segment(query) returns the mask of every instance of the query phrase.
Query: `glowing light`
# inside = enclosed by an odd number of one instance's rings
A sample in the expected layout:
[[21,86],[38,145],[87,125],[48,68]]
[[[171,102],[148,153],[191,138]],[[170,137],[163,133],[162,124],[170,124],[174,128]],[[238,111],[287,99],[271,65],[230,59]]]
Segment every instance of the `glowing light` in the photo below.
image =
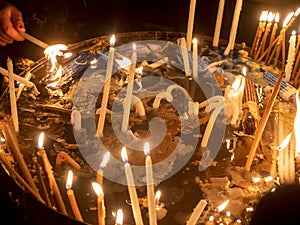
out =
[[150,145],[147,141],[144,145],[144,152],[146,156],[149,156],[150,154]]
[[296,18],[300,13],[300,6],[295,12],[294,14]]
[[193,38],[192,43],[196,45],[198,42],[197,38]]
[[118,209],[116,217],[116,220],[115,225],[122,225],[123,223],[123,211],[120,209]]
[[101,163],[100,163],[99,167],[100,169],[106,167],[107,164],[110,158],[110,152],[106,152],[108,153],[105,153]]
[[68,47],[66,45],[62,44],[58,44],[47,47],[44,51],[45,56],[49,61],[50,59],[51,67],[49,70],[51,72],[53,72],[55,70],[57,61],[56,57],[59,56],[63,56],[65,55],[61,52],[67,50]]
[[92,186],[95,192],[98,197],[103,197],[104,193],[103,194],[103,190],[101,186],[101,185],[96,182],[92,182]]
[[114,46],[115,42],[116,39],[114,34],[113,34],[110,39],[110,45],[113,46]]
[[283,23],[283,27],[285,28],[290,21],[294,15],[294,12],[290,12],[285,19]]
[[44,140],[44,132],[41,132],[39,136],[38,143],[38,148],[41,149],[43,148]]
[[244,65],[242,72],[242,73],[245,77],[247,74],[247,69]]
[[70,169],[68,172],[68,173],[66,185],[66,189],[71,189],[72,187],[73,177],[73,173]]
[[157,206],[159,206],[159,203],[161,195],[161,191],[157,191],[155,195],[155,201]]
[[229,203],[229,199],[227,200],[216,208],[218,212],[220,212],[224,210],[228,205]]
[[280,18],[279,13],[276,13],[275,20],[276,23],[278,23]]
[[213,222],[214,220],[214,216],[211,215],[209,218],[209,222]]
[[257,183],[260,182],[261,178],[259,177],[252,177],[252,181],[253,183]]
[[265,177],[264,180],[265,182],[269,182],[273,180],[273,177],[271,176],[267,176],[269,177]]
[[272,22],[274,20],[275,14],[276,13],[269,12],[268,15],[267,20],[268,22]]
[[287,135],[287,136],[278,147],[277,150],[280,151],[284,150],[287,146],[288,145],[292,135],[292,132]]
[[262,11],[259,21],[262,22],[267,20],[268,15],[268,11]]
[[123,162],[127,163],[128,161],[128,155],[127,154],[126,147],[123,146],[121,151],[121,155]]

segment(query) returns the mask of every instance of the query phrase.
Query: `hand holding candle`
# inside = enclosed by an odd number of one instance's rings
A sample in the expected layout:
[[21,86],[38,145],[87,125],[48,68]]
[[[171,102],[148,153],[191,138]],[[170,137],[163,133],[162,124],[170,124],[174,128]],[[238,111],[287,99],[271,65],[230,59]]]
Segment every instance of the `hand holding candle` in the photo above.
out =
[[129,165],[126,149],[124,146],[121,151],[122,159],[125,163],[125,167],[124,165],[126,178],[127,180],[128,190],[130,197],[133,214],[135,222],[136,225],[143,225],[143,222],[140,209],[139,203],[135,187],[135,184],[133,175],[130,164]]
[[77,202],[75,197],[74,192],[72,189],[73,176],[73,172],[70,170],[69,170],[66,184],[67,194],[72,210],[76,219],[80,221],[83,221],[81,214],[78,207]]

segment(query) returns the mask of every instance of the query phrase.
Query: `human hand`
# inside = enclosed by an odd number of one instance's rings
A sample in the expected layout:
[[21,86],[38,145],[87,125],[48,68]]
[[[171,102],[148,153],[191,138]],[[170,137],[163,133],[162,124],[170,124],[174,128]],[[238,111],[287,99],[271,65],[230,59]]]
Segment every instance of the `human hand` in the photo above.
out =
[[0,46],[6,46],[7,44],[11,44],[14,40],[17,41],[23,41],[24,37],[19,33],[25,33],[25,28],[23,20],[22,13],[14,6],[6,2],[0,0]]

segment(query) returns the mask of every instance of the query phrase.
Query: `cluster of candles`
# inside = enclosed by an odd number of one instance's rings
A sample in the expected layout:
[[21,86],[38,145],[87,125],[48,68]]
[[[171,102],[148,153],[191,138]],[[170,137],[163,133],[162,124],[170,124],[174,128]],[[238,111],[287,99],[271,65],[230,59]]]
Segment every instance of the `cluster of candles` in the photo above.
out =
[[[289,40],[289,46],[287,51],[286,46],[286,35],[287,31],[293,24],[296,19],[300,13],[300,7],[294,12],[290,12],[286,17],[283,22],[280,32],[277,32],[278,28],[279,18],[279,13],[275,13],[267,11],[262,11],[260,18],[250,51],[250,56],[258,62],[264,61],[268,65],[272,64],[275,68],[279,61],[280,53],[281,55],[281,71],[285,71],[285,81],[298,81],[300,74],[300,69],[298,69],[300,61],[299,47],[300,45],[300,35],[298,35],[298,42],[297,40],[296,31],[292,31]],[[289,55],[286,57],[286,50]]]

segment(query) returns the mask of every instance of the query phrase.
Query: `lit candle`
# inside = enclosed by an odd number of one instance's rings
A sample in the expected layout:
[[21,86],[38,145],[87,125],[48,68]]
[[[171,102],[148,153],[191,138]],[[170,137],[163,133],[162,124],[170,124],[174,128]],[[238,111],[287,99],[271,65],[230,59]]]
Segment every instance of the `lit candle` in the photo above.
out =
[[110,85],[112,73],[114,58],[114,54],[115,50],[114,46],[115,40],[115,35],[112,35],[111,39],[110,40],[110,45],[111,45],[109,49],[107,66],[106,71],[106,75],[105,82],[103,90],[103,93],[101,105],[99,118],[98,122],[97,133],[99,137],[103,137],[103,132],[105,120],[107,106],[110,88]]
[[285,37],[286,33],[287,25],[293,16],[294,14],[292,11],[291,14],[290,12],[286,18],[283,23],[283,27],[281,31],[283,32],[281,32],[282,54],[282,71],[286,70],[285,69],[286,54]]
[[123,225],[123,211],[120,209],[118,209],[116,216],[116,220],[115,225]]
[[197,38],[194,38],[192,42],[193,42],[193,76],[196,77],[198,76],[198,42]]
[[75,197],[74,192],[72,189],[73,173],[71,170],[69,170],[66,184],[67,194],[72,210],[76,219],[80,221],[83,221],[81,214],[78,207],[77,202]]
[[41,132],[41,133],[38,140],[38,149],[37,154],[40,158],[41,159],[43,168],[48,178],[51,194],[53,194],[54,199],[59,211],[66,215],[67,215],[67,213],[61,194],[58,186],[55,179],[53,172],[52,167],[47,156],[46,151],[45,151],[43,146],[44,138],[44,132]]
[[141,212],[137,195],[133,175],[130,164],[129,165],[126,149],[124,146],[121,151],[122,159],[124,161],[125,165],[124,164],[125,173],[127,181],[128,192],[129,192],[133,214],[135,222],[136,225],[143,225],[143,221],[142,219]]
[[217,16],[215,28],[213,42],[213,47],[218,47],[219,43],[220,32],[221,30],[223,14],[225,2],[225,0],[220,0],[219,3],[218,11]]
[[265,29],[262,39],[261,43],[255,56],[254,59],[257,60],[261,53],[262,54],[264,51],[265,47],[267,38],[269,34],[272,24],[272,22],[275,16],[275,14],[271,12],[268,13],[268,18],[267,20],[268,22]]
[[231,215],[230,211],[227,211],[226,213],[226,217],[224,219],[225,224],[230,224],[232,221]]
[[167,212],[168,211],[164,208],[164,204],[162,203],[160,203],[161,191],[157,191],[155,195],[156,210],[157,220],[161,220],[166,216]]
[[235,43],[238,26],[240,15],[240,13],[242,9],[243,0],[236,0],[236,4],[234,14],[232,23],[231,28],[229,40],[228,45],[224,52],[224,55],[228,55],[230,52],[230,51],[234,49],[234,45]]
[[98,224],[101,225],[105,225],[105,209],[103,196],[104,196],[103,190],[101,186],[97,183],[96,182],[92,182],[92,185],[95,192],[97,196],[97,200],[98,216]]
[[126,96],[123,105],[124,111],[121,129],[123,131],[121,132],[126,132],[128,129],[129,117],[131,106],[132,99],[133,85],[134,78],[136,65],[137,58],[136,47],[135,42],[133,45],[133,52],[131,60],[131,63],[129,71],[128,82]]
[[79,110],[78,111],[76,107],[74,107],[73,111],[72,109],[71,118],[71,124],[72,124],[75,131],[79,131],[81,128],[81,114]]
[[10,103],[12,119],[15,131],[17,134],[19,131],[19,127],[18,116],[17,105],[15,89],[14,83],[13,72],[13,66],[12,61],[9,57],[7,60],[7,65],[9,81],[9,85]]
[[187,225],[194,225],[198,222],[197,221],[201,215],[207,204],[207,201],[203,199],[201,199],[197,205],[193,210],[193,212],[189,218],[186,224]]
[[272,48],[272,44],[275,38],[276,32],[278,28],[279,17],[279,13],[276,13],[275,19],[275,23],[274,23],[270,38],[269,45],[269,46],[267,50],[266,60],[267,62],[271,53]]
[[[287,181],[288,175],[288,166],[286,162],[288,161],[286,157],[286,152],[288,152],[288,148],[287,150],[286,148],[288,145],[292,136],[292,132],[288,135],[287,135],[278,147],[277,150],[279,151],[278,154],[278,168],[279,178],[281,183],[285,183]],[[278,131],[279,137],[282,136],[283,131],[282,127],[278,127]],[[279,123],[279,125],[283,125],[281,124]]]
[[186,76],[189,76],[190,74],[190,68],[188,56],[188,51],[186,45],[187,47],[186,41],[184,37],[180,38],[178,40],[181,47],[181,51],[183,59],[184,69]]
[[266,22],[268,13],[268,11],[263,11],[260,16],[259,22],[256,33],[254,37],[254,38],[250,52],[250,56],[253,56],[255,53],[258,46],[259,40],[260,42],[261,35],[265,27]]
[[99,185],[103,186],[103,172],[104,174],[103,170],[106,166],[110,158],[110,152],[106,152],[108,153],[105,153],[101,163],[100,162],[99,168],[97,172],[96,180],[98,184],[101,184]]
[[190,50],[191,50],[192,38],[194,23],[194,17],[196,4],[196,0],[191,0],[190,3],[189,16],[188,20],[187,35],[187,49]]
[[296,39],[296,33],[297,32],[293,31],[291,36],[290,37],[289,42],[289,46],[287,62],[285,69],[285,79],[286,81],[290,81],[292,70],[295,58]]
[[154,185],[153,177],[152,164],[152,160],[150,154],[150,146],[148,142],[146,142],[144,146],[144,152],[146,156],[145,164],[146,168],[146,175],[147,193],[148,203],[149,219],[150,225],[157,225],[156,210],[155,202]]
[[297,43],[295,53],[296,53],[295,60],[294,68],[292,73],[292,77],[294,80],[294,81],[298,80],[296,78],[297,67],[298,68],[300,61],[300,56],[299,52],[300,46],[300,34],[298,34]]

